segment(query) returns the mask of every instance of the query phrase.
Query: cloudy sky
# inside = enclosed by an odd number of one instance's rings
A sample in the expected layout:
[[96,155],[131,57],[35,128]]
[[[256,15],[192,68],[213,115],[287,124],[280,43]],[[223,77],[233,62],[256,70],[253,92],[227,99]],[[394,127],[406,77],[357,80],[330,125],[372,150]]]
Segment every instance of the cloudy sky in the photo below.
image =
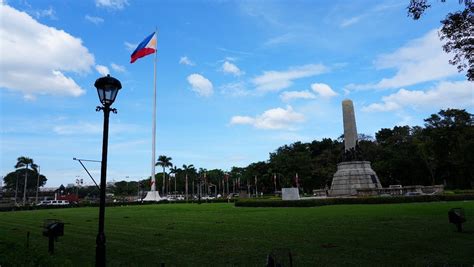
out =
[[[421,20],[413,21],[405,15],[408,0],[338,1],[191,1],[111,0],[55,1],[0,0],[0,176],[12,171],[18,156],[26,156],[34,159],[48,179],[47,186],[73,183],[78,175],[89,182],[81,166],[71,158],[100,159],[103,115],[94,111],[99,102],[93,83],[99,77],[109,73],[120,80],[123,86],[114,105],[119,114],[111,114],[108,175],[109,180],[134,180],[149,176],[151,156],[151,128],[153,85],[153,55],[130,64],[130,54],[143,39],[158,28],[157,96],[157,156],[163,154],[172,157],[175,165],[193,164],[197,167],[226,169],[268,159],[268,154],[282,145],[298,141],[320,140],[325,137],[336,138],[342,134],[341,101],[347,97],[354,101],[359,132],[373,136],[378,129],[403,125],[423,125],[423,119],[443,108],[462,108],[474,113],[473,85],[448,62],[450,55],[443,53],[437,32],[441,21],[448,12],[462,8],[455,0],[444,3],[436,1]],[[87,163],[94,176],[99,177],[99,165]]]

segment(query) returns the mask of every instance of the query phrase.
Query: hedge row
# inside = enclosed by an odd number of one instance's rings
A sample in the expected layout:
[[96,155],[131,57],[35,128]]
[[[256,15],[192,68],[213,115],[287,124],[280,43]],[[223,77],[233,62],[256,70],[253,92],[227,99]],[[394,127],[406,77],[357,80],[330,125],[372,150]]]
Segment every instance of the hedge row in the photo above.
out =
[[409,196],[387,197],[366,197],[344,198],[307,199],[294,201],[270,200],[241,199],[235,202],[235,207],[309,207],[330,205],[351,204],[386,204],[403,203],[426,202],[449,201],[453,201],[474,200],[474,195],[424,195],[420,196]]
[[[81,207],[99,207],[99,203],[79,203],[77,204],[73,204],[65,206],[36,206],[34,205],[20,206],[0,207],[0,212],[13,211],[35,210],[48,209],[72,208]],[[198,202],[197,200],[191,201],[186,202],[186,200],[172,201],[163,200],[158,202],[106,202],[106,207],[128,206],[145,205],[171,204],[193,203],[197,204]],[[211,200],[202,200],[201,203],[221,203],[234,202],[236,199],[229,199],[231,200],[223,199],[213,199]]]

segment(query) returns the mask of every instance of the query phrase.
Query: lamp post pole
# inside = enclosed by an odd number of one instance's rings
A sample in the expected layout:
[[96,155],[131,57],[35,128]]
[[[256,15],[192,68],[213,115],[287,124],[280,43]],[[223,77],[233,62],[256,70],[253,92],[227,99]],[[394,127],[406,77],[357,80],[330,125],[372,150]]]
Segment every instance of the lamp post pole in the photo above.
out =
[[102,110],[104,114],[103,133],[102,151],[101,170],[100,191],[99,221],[98,233],[96,239],[96,266],[106,266],[106,239],[104,230],[105,216],[106,181],[108,145],[109,125],[109,116],[111,111],[116,113],[116,109],[110,107],[114,101],[119,89],[121,89],[121,83],[116,79],[107,75],[108,76],[97,79],[95,83],[102,106],[97,106],[96,111]]
[[108,145],[109,119],[110,109],[110,105],[104,105],[102,109],[104,114],[103,136],[102,153],[101,170],[100,193],[99,221],[99,227],[98,234],[96,240],[96,266],[105,266],[106,260],[106,239],[104,231],[105,213],[105,206],[106,184],[107,161]]

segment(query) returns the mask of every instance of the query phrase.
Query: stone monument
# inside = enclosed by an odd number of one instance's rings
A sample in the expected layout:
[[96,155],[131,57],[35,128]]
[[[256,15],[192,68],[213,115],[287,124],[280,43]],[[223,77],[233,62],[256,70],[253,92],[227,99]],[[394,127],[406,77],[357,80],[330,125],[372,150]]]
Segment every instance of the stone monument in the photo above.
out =
[[344,152],[343,161],[337,165],[337,171],[334,175],[329,193],[330,196],[344,196],[357,195],[357,189],[369,189],[382,188],[381,184],[376,174],[372,169],[369,161],[360,160],[360,153],[357,141],[357,133],[354,109],[352,101],[347,99],[342,102],[344,134]]
[[299,192],[298,188],[294,187],[290,188],[282,188],[282,200],[298,200],[300,199]]

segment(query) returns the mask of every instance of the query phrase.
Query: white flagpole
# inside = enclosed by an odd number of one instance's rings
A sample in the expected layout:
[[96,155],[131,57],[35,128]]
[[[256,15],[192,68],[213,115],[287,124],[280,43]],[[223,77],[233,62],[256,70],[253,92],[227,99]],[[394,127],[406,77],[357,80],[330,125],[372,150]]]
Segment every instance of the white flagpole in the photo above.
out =
[[151,191],[156,191],[155,170],[155,158],[156,126],[156,94],[157,96],[156,89],[156,75],[157,69],[156,65],[157,59],[157,27],[155,32],[156,42],[155,50],[154,63],[154,88],[153,109],[153,113],[152,120],[153,118],[152,129],[152,151],[151,166],[152,164],[151,172],[152,182]]

